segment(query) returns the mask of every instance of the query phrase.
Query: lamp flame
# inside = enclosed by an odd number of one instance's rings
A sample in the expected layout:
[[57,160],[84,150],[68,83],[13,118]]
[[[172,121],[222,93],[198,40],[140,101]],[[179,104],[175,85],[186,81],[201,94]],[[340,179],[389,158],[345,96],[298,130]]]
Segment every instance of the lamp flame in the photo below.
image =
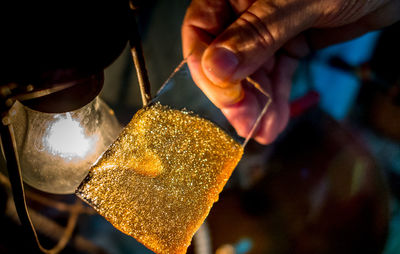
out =
[[86,137],[84,128],[83,128],[78,120],[72,119],[70,114],[66,113],[65,115],[59,115],[55,116],[55,121],[50,124],[47,128],[44,136],[43,137],[43,143],[48,151],[54,155],[57,155],[61,157],[66,160],[81,159],[88,155],[89,152],[93,147],[97,141],[98,137],[96,136]]

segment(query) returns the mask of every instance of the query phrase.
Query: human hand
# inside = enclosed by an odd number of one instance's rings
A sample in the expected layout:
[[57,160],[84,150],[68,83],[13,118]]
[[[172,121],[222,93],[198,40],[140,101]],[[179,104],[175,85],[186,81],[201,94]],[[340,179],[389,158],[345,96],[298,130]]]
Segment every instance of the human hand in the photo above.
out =
[[396,22],[400,19],[400,0],[257,0],[193,0],[187,11],[182,27],[182,35],[184,56],[189,56],[188,65],[195,83],[224,114],[240,136],[246,137],[267,100],[265,96],[246,83],[245,79],[250,76],[260,84],[272,97],[272,103],[253,138],[263,144],[271,143],[283,130],[289,121],[289,99],[292,76],[297,66],[298,59],[308,54],[311,48],[316,49],[351,39],[370,31],[378,29]]

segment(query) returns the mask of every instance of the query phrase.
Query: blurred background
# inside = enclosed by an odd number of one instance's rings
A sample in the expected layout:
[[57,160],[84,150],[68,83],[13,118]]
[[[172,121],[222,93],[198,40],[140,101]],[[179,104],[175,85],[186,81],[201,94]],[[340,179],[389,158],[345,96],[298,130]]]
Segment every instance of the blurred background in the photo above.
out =
[[[213,253],[221,254],[348,253],[378,253],[391,254],[400,253],[400,72],[398,61],[400,55],[399,44],[400,23],[369,35],[315,52],[303,60],[294,78],[291,100],[291,119],[288,127],[273,145],[263,146],[251,141],[246,148],[245,154],[204,224],[194,238],[188,253],[200,254]],[[136,15],[153,96],[182,59],[180,28],[189,0],[147,0],[142,2]],[[152,253],[134,239],[119,232],[87,206],[80,215],[71,240],[62,253],[108,253],[117,254],[134,253],[141,254]],[[104,85],[99,96],[113,109],[122,126],[128,123],[135,112],[143,106],[131,54],[128,45],[119,56],[104,71]],[[50,195],[27,186],[28,203],[40,236],[49,247],[59,238],[68,218],[68,209],[75,201],[75,195]],[[157,99],[163,103],[178,108],[187,108],[215,122],[231,134],[235,135],[230,125],[193,83],[185,65],[168,84]],[[30,250],[28,246],[23,246],[16,214],[5,179],[0,182],[0,253],[17,253]]]

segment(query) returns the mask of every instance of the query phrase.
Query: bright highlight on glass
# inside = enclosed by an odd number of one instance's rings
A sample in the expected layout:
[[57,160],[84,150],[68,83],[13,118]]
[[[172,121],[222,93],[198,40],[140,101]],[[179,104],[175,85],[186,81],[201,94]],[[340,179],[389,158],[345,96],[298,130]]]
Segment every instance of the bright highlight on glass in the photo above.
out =
[[83,128],[77,120],[72,119],[70,113],[66,113],[65,116],[59,115],[54,116],[55,121],[47,129],[44,138],[43,142],[47,150],[55,156],[59,156],[67,160],[71,160],[79,158],[83,158],[87,156],[93,146],[99,138],[98,135],[86,136]]
[[91,166],[97,159],[117,137],[121,128],[113,112],[100,98],[97,98],[85,106],[77,110],[65,113],[57,114],[52,114],[40,112],[30,109],[17,102],[11,110],[12,120],[16,138],[23,180],[31,186],[43,191],[58,194],[67,194],[74,193],[75,190],[87,174]]

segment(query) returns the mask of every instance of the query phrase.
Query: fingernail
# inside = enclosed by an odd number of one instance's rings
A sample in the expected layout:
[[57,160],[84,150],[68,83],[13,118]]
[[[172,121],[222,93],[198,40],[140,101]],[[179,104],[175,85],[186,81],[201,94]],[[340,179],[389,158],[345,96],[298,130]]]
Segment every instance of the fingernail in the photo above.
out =
[[226,100],[225,106],[226,105],[230,105],[235,104],[243,100],[244,96],[244,91],[241,84],[239,83],[231,85],[228,89],[223,89],[223,90],[219,95],[221,98],[223,93]]
[[223,88],[218,86],[212,85],[212,87],[209,87],[208,92],[208,96],[213,103],[219,108],[222,108],[231,106],[243,100],[243,99],[245,95],[244,91],[240,83],[238,84],[234,84],[228,88]]
[[231,76],[237,68],[239,64],[239,60],[235,54],[229,50],[221,47],[217,48],[212,48],[206,51],[206,53],[204,57],[203,66],[204,71],[207,76],[214,84],[223,86],[222,84],[226,83]]

